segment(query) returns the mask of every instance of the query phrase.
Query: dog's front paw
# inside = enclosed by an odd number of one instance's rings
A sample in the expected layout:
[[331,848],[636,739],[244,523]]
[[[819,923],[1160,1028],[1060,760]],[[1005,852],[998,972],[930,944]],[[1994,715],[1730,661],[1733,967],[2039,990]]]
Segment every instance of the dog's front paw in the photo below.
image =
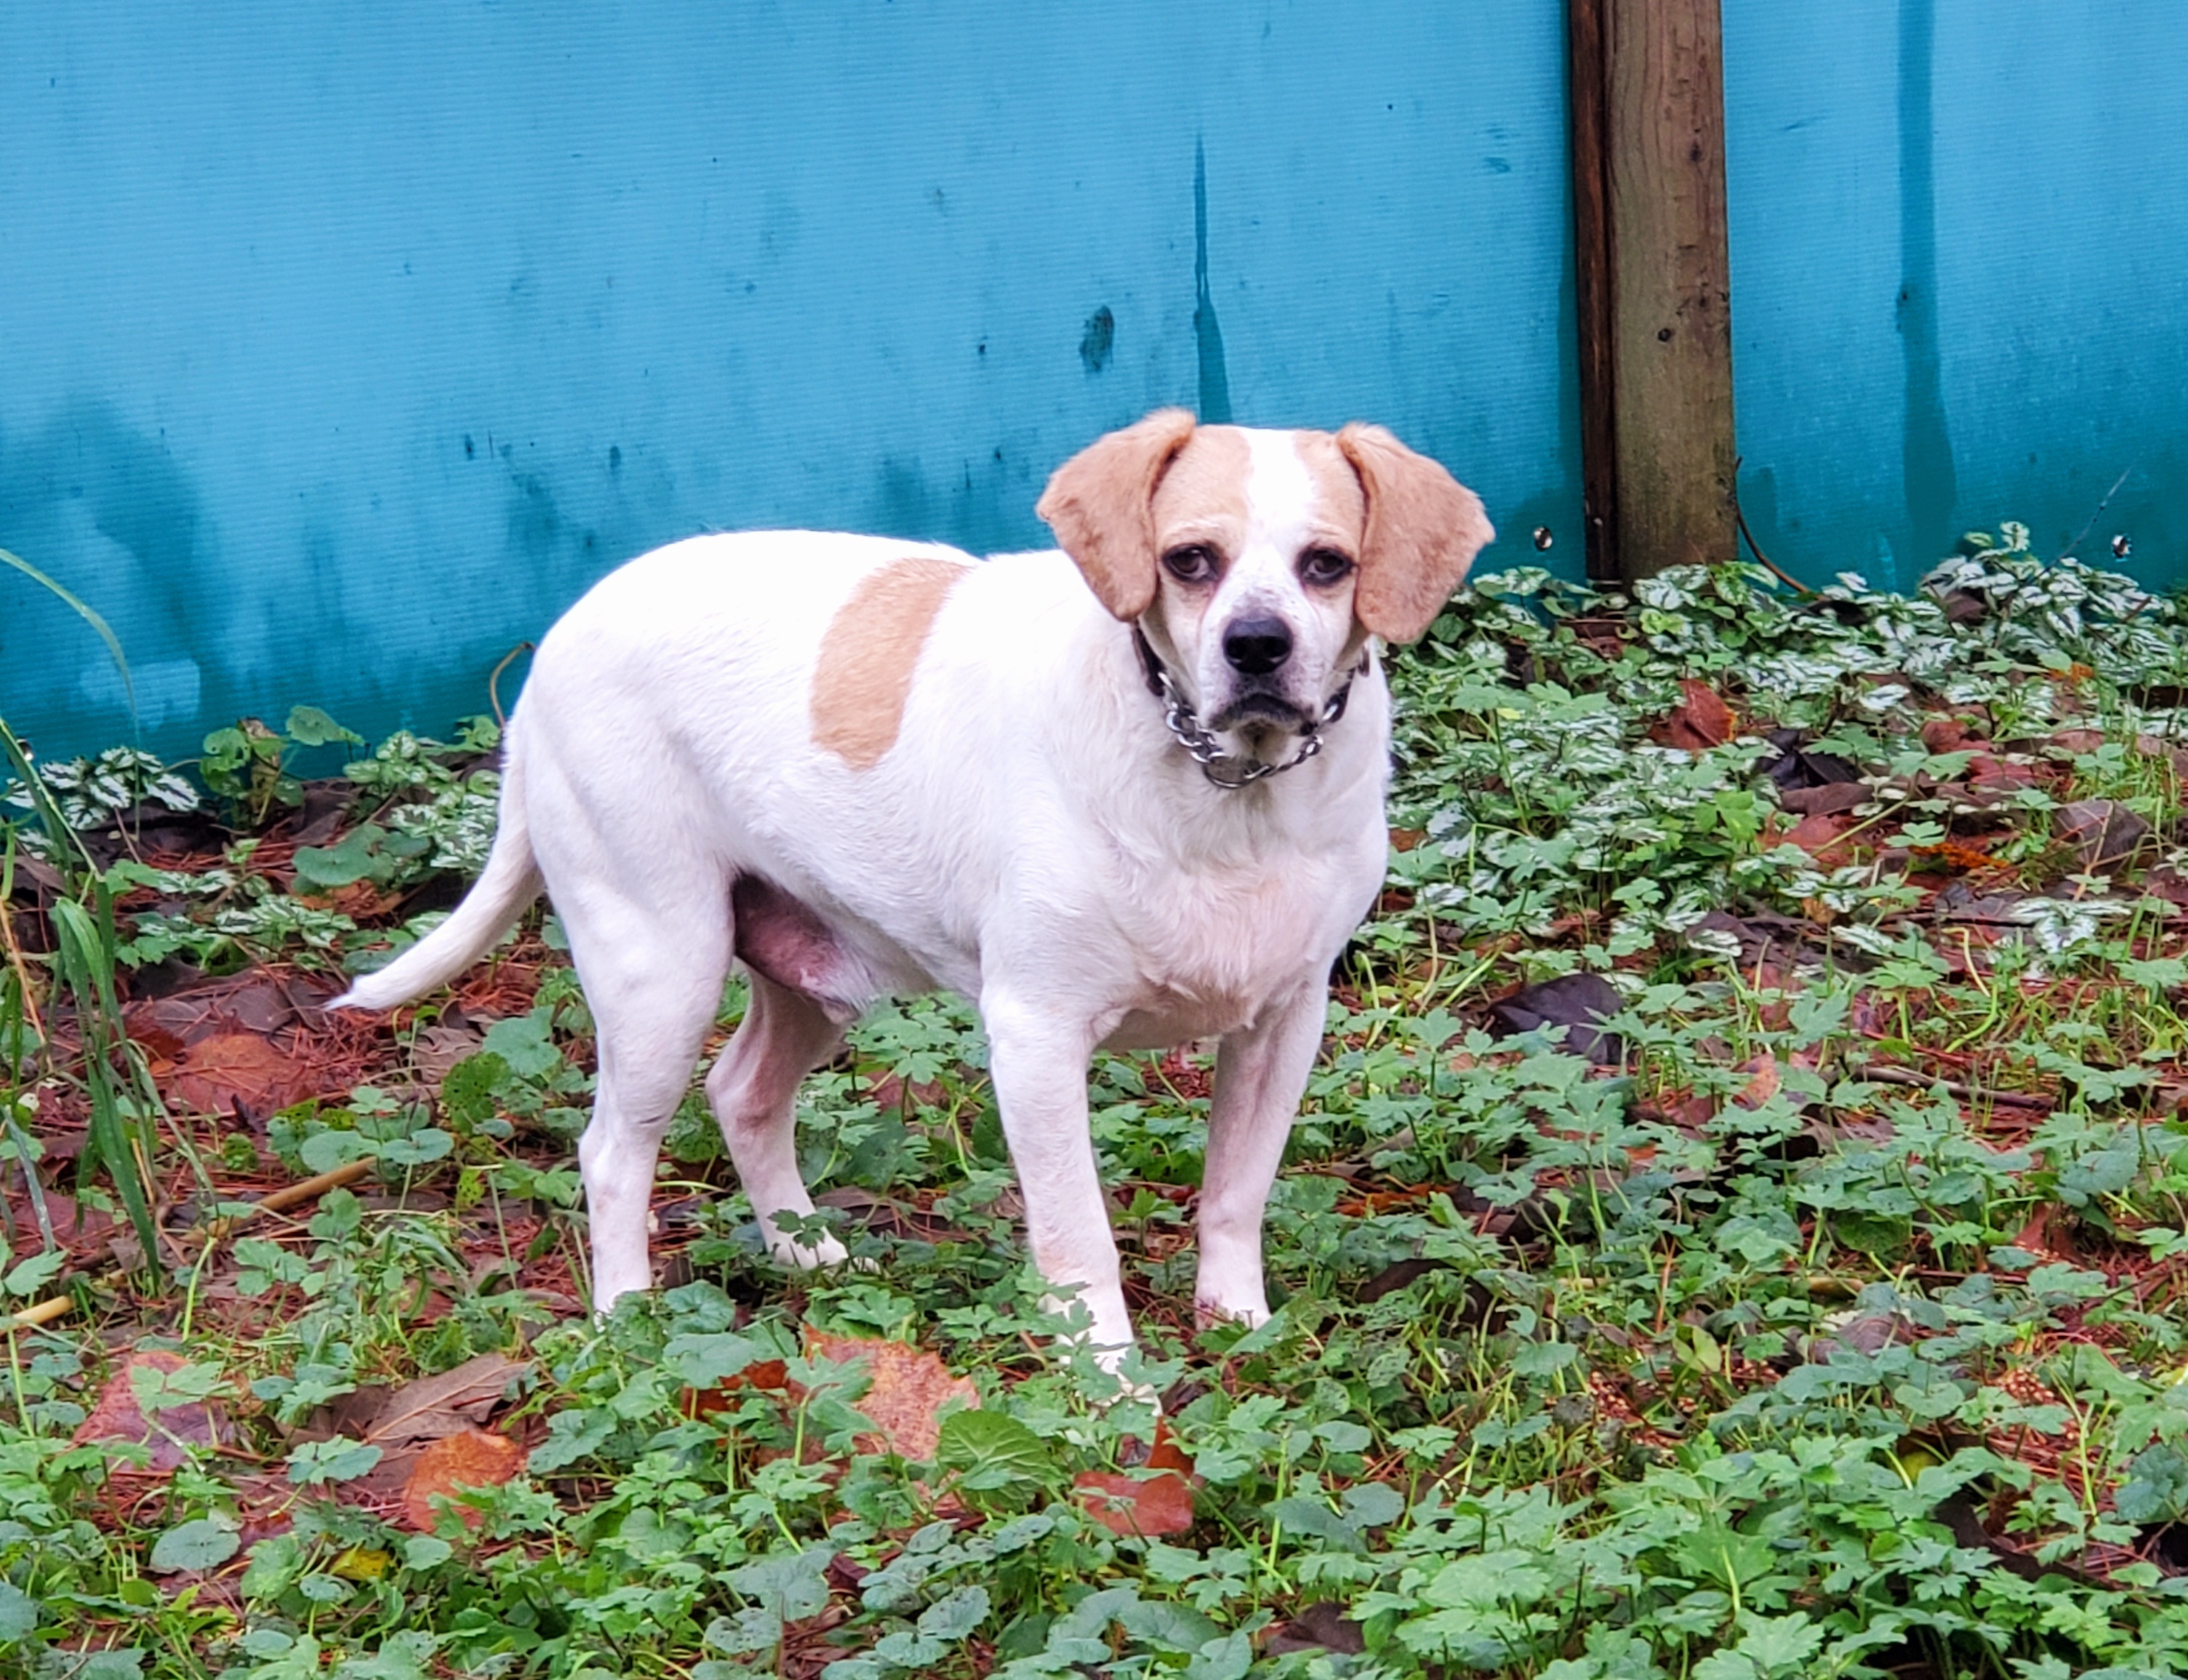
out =
[[779,1266],[792,1270],[826,1270],[850,1263],[852,1257],[844,1245],[835,1237],[823,1233],[799,1239],[783,1233],[774,1236],[767,1244],[770,1258]]
[[1204,1331],[1221,1324],[1237,1324],[1250,1329],[1266,1323],[1272,1315],[1264,1300],[1249,1303],[1228,1302],[1198,1297],[1195,1302],[1195,1322],[1197,1329]]

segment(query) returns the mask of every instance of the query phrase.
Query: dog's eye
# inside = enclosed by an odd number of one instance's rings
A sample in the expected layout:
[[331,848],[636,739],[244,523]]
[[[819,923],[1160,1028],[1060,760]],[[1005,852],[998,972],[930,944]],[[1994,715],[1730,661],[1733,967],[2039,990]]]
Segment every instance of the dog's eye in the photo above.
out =
[[1163,563],[1179,580],[1189,583],[1213,582],[1220,569],[1219,560],[1214,550],[1203,544],[1187,544],[1169,550],[1163,556]]
[[1353,570],[1354,564],[1351,558],[1340,551],[1331,548],[1319,547],[1307,550],[1300,556],[1298,570],[1302,579],[1309,583],[1325,585],[1339,583]]

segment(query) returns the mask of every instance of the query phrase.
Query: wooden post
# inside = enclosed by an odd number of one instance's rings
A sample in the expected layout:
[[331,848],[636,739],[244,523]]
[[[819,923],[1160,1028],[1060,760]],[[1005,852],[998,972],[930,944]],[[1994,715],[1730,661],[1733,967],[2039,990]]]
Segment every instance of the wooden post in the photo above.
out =
[[1672,565],[1731,560],[1738,553],[1733,497],[1734,443],[1720,20],[1717,0],[1568,0],[1584,489],[1589,576],[1602,579],[1644,578]]

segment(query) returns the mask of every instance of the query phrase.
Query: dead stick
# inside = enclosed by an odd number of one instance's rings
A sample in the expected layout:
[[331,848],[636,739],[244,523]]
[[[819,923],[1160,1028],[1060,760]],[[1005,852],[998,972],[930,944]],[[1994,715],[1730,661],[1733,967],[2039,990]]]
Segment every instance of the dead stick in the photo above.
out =
[[12,1325],[20,1328],[35,1328],[49,1322],[67,1312],[75,1303],[72,1296],[63,1295],[49,1299],[21,1310],[12,1316]]
[[[276,1213],[312,1199],[326,1192],[355,1181],[368,1174],[373,1163],[360,1159],[285,1187],[252,1203],[236,1218],[238,1223],[263,1213]],[[37,1328],[63,1316],[73,1305],[73,1296],[58,1296],[36,1304],[12,1315],[12,1323],[18,1328]]]
[[344,1187],[364,1176],[370,1170],[372,1162],[362,1159],[277,1191],[253,1203],[237,1218],[240,1221],[260,1214],[279,1212],[313,1198],[331,1189]]
[[1869,1065],[1860,1069],[1859,1079],[1922,1088],[1942,1088],[1948,1094],[1968,1101],[1988,1101],[1994,1105],[2048,1109],[2054,1106],[2051,1099],[2013,1091],[1983,1090],[1957,1080],[1924,1074],[1916,1070],[1886,1065]]

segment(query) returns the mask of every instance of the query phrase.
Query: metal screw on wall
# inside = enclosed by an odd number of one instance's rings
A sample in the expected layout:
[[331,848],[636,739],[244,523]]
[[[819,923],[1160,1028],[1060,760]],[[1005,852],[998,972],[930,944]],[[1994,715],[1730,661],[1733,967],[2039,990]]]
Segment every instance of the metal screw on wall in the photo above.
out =
[[2125,533],[2114,534],[2111,540],[2111,551],[2115,558],[2123,560],[2130,556],[2133,550],[2132,539]]
[[1532,532],[1533,546],[1539,551],[1546,551],[1553,547],[1554,537],[1550,528],[1546,526],[1537,526]]

